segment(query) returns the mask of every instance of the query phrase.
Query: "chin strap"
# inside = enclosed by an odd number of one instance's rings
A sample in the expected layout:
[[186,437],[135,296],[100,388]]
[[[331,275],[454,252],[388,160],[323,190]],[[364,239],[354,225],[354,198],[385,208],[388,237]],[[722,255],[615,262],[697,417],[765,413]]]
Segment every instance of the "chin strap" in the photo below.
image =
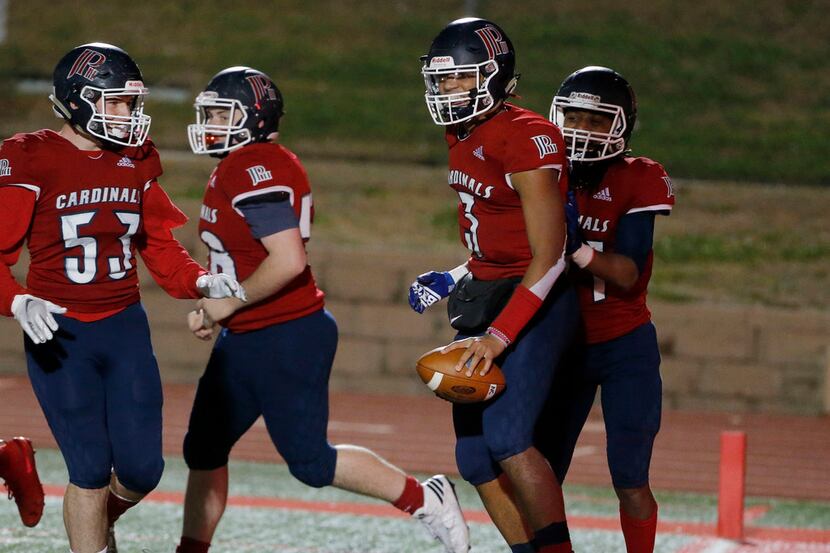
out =
[[456,135],[459,140],[463,140],[472,134],[475,129],[505,109],[505,104],[504,100],[500,100],[495,103],[493,108],[475,118],[456,124]]
[[593,162],[571,161],[570,166],[570,176],[574,188],[584,188],[590,190],[598,186],[603,179],[608,169],[612,163],[622,158],[620,157],[615,157],[611,159]]
[[71,119],[71,115],[64,105],[56,98],[54,94],[50,94],[48,98],[52,102],[53,106],[52,105],[53,112],[57,118],[65,119],[67,121]]

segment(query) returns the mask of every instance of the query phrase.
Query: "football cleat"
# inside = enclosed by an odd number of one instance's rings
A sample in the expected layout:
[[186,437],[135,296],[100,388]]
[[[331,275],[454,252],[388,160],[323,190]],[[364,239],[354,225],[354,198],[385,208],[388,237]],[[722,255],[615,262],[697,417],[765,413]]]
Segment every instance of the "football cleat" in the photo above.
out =
[[33,527],[38,524],[42,516],[44,505],[44,492],[37,471],[34,458],[34,451],[29,438],[16,437],[9,442],[0,441],[0,476],[5,482],[9,499],[14,499],[17,505],[22,522],[26,527]]
[[453,484],[445,475],[436,475],[422,482],[424,493],[424,505],[412,514],[423,523],[431,536],[443,544],[447,553],[467,553],[470,549],[469,530],[459,505]]

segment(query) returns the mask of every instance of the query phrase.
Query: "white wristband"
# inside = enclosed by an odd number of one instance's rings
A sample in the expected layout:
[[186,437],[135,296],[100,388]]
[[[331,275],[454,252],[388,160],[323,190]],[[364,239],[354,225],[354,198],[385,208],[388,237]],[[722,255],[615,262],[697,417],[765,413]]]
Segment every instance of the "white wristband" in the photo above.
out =
[[456,285],[468,272],[469,274],[469,269],[467,263],[465,263],[449,271],[448,272],[453,280]]
[[511,342],[510,340],[504,332],[492,326],[487,329],[487,334],[493,336],[504,344],[505,348],[509,346]]
[[583,269],[589,265],[593,259],[595,254],[595,250],[587,244],[583,244],[579,249],[571,255],[571,259],[575,262],[577,266]]

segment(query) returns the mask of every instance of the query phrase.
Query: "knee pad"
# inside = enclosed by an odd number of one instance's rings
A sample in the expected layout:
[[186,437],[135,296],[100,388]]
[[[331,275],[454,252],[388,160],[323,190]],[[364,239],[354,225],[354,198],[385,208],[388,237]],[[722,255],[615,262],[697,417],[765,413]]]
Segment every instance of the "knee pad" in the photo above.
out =
[[84,489],[99,489],[109,485],[111,476],[111,468],[108,466],[95,470],[88,467],[84,469],[74,469],[69,471],[69,482],[78,487]]
[[107,486],[110,482],[112,467],[112,458],[99,441],[96,445],[89,445],[85,448],[80,447],[79,442],[72,442],[69,447],[60,449],[67,467],[70,483],[82,489],[99,489]]
[[652,452],[653,438],[633,433],[628,436],[628,440],[618,435],[608,440],[607,453],[608,461],[612,482],[615,488],[638,488],[648,483],[649,479],[649,471]]
[[533,444],[532,437],[523,435],[516,432],[503,431],[501,432],[490,432],[485,435],[485,440],[489,451],[493,459],[498,462],[523,452],[530,448]]
[[478,437],[480,439],[462,438],[459,439],[456,446],[456,461],[459,473],[465,481],[475,486],[494,480],[501,474],[501,469],[491,457],[482,440]]
[[185,462],[189,469],[194,470],[213,470],[225,466],[228,462],[229,454],[229,450],[223,447],[215,440],[206,439],[200,439],[189,432],[185,436],[183,446],[183,455]]
[[314,459],[300,461],[288,461],[288,467],[291,474],[300,481],[307,485],[315,488],[319,488],[331,485],[334,479],[336,463],[336,450],[328,443],[326,449]]
[[164,467],[164,462],[163,457],[159,456],[152,459],[148,459],[143,462],[132,462],[113,467],[116,475],[123,486],[132,491],[140,493],[148,493],[154,489],[158,484],[161,478]]

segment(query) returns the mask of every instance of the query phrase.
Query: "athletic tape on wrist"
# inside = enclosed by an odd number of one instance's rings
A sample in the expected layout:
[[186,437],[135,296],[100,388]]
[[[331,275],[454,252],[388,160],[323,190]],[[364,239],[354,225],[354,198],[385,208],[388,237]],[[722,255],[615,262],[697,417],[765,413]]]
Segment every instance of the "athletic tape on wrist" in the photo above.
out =
[[572,254],[571,259],[575,262],[577,266],[584,269],[593,259],[595,254],[595,250],[591,246],[587,244],[583,244],[577,251]]
[[448,272],[453,281],[452,287],[454,287],[469,271],[468,265],[465,263],[452,269]]

